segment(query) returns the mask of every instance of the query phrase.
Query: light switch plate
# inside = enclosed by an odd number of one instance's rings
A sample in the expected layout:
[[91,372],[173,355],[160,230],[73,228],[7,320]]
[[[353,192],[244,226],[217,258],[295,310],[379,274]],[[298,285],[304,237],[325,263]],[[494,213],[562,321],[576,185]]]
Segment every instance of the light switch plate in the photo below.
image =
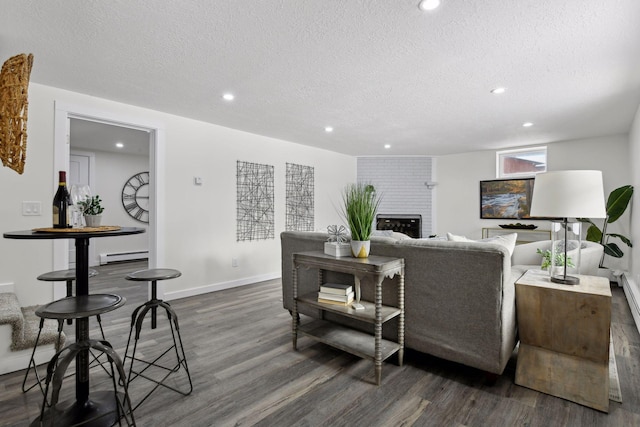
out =
[[22,215],[25,216],[40,216],[42,212],[41,211],[41,202],[39,201],[23,201],[22,204]]

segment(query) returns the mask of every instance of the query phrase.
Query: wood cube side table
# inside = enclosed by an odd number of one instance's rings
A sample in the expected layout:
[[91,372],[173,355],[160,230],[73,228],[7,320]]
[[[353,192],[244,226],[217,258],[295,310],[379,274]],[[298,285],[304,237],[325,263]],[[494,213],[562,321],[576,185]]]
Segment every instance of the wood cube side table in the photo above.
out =
[[515,380],[516,384],[575,402],[608,413],[609,403],[609,349],[611,314],[611,292],[608,279],[600,277],[579,275],[580,281],[578,285],[557,284],[550,281],[548,273],[540,270],[529,270],[515,283],[517,312],[520,341]]

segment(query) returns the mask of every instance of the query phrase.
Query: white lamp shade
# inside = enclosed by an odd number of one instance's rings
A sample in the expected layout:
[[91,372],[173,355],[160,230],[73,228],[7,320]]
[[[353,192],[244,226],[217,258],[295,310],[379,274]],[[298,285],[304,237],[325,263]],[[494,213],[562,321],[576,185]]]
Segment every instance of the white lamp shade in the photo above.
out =
[[556,171],[537,174],[535,178],[530,214],[531,217],[569,218],[606,218],[606,211],[602,175],[602,171],[588,170],[571,170],[567,171]]

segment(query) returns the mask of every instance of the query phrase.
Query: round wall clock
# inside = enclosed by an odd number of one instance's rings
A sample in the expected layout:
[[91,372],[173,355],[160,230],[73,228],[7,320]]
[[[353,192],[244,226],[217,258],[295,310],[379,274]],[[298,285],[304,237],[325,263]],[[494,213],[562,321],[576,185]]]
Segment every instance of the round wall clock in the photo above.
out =
[[122,204],[126,211],[132,218],[145,223],[149,223],[149,172],[140,172],[129,179],[125,184],[122,190]]

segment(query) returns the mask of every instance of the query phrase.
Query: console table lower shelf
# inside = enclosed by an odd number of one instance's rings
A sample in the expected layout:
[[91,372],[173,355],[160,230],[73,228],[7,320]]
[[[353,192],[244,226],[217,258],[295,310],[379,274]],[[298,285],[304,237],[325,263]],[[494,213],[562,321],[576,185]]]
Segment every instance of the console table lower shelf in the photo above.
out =
[[[382,362],[394,354],[398,353],[398,363],[402,367],[404,352],[404,259],[378,256],[361,259],[348,257],[340,258],[329,256],[321,252],[313,252],[293,253],[293,299],[292,322],[293,348],[297,350],[297,340],[299,332],[315,340],[374,362],[376,385],[381,385]],[[358,309],[351,305],[329,304],[319,301],[317,289],[321,288],[324,282],[324,270],[350,274],[354,277],[355,292]],[[298,268],[318,268],[318,281],[313,292],[298,296]],[[384,278],[392,278],[398,276],[397,289],[398,295],[397,306],[383,305],[382,290]],[[338,322],[332,322],[324,318],[324,313],[331,313],[340,317],[367,323],[373,326],[373,335],[343,325]],[[398,342],[382,339],[383,323],[398,317]],[[320,319],[301,323],[298,311],[298,304],[320,310]],[[360,284],[374,285],[374,302],[360,300]]]
[[[375,342],[369,334],[335,324],[331,322],[322,320],[314,320],[310,322],[299,326],[299,332],[313,339],[341,350],[355,355],[359,357],[375,361],[376,357],[375,353],[376,349]],[[380,360],[384,361],[402,348],[398,343],[382,339],[379,348],[381,355]]]

